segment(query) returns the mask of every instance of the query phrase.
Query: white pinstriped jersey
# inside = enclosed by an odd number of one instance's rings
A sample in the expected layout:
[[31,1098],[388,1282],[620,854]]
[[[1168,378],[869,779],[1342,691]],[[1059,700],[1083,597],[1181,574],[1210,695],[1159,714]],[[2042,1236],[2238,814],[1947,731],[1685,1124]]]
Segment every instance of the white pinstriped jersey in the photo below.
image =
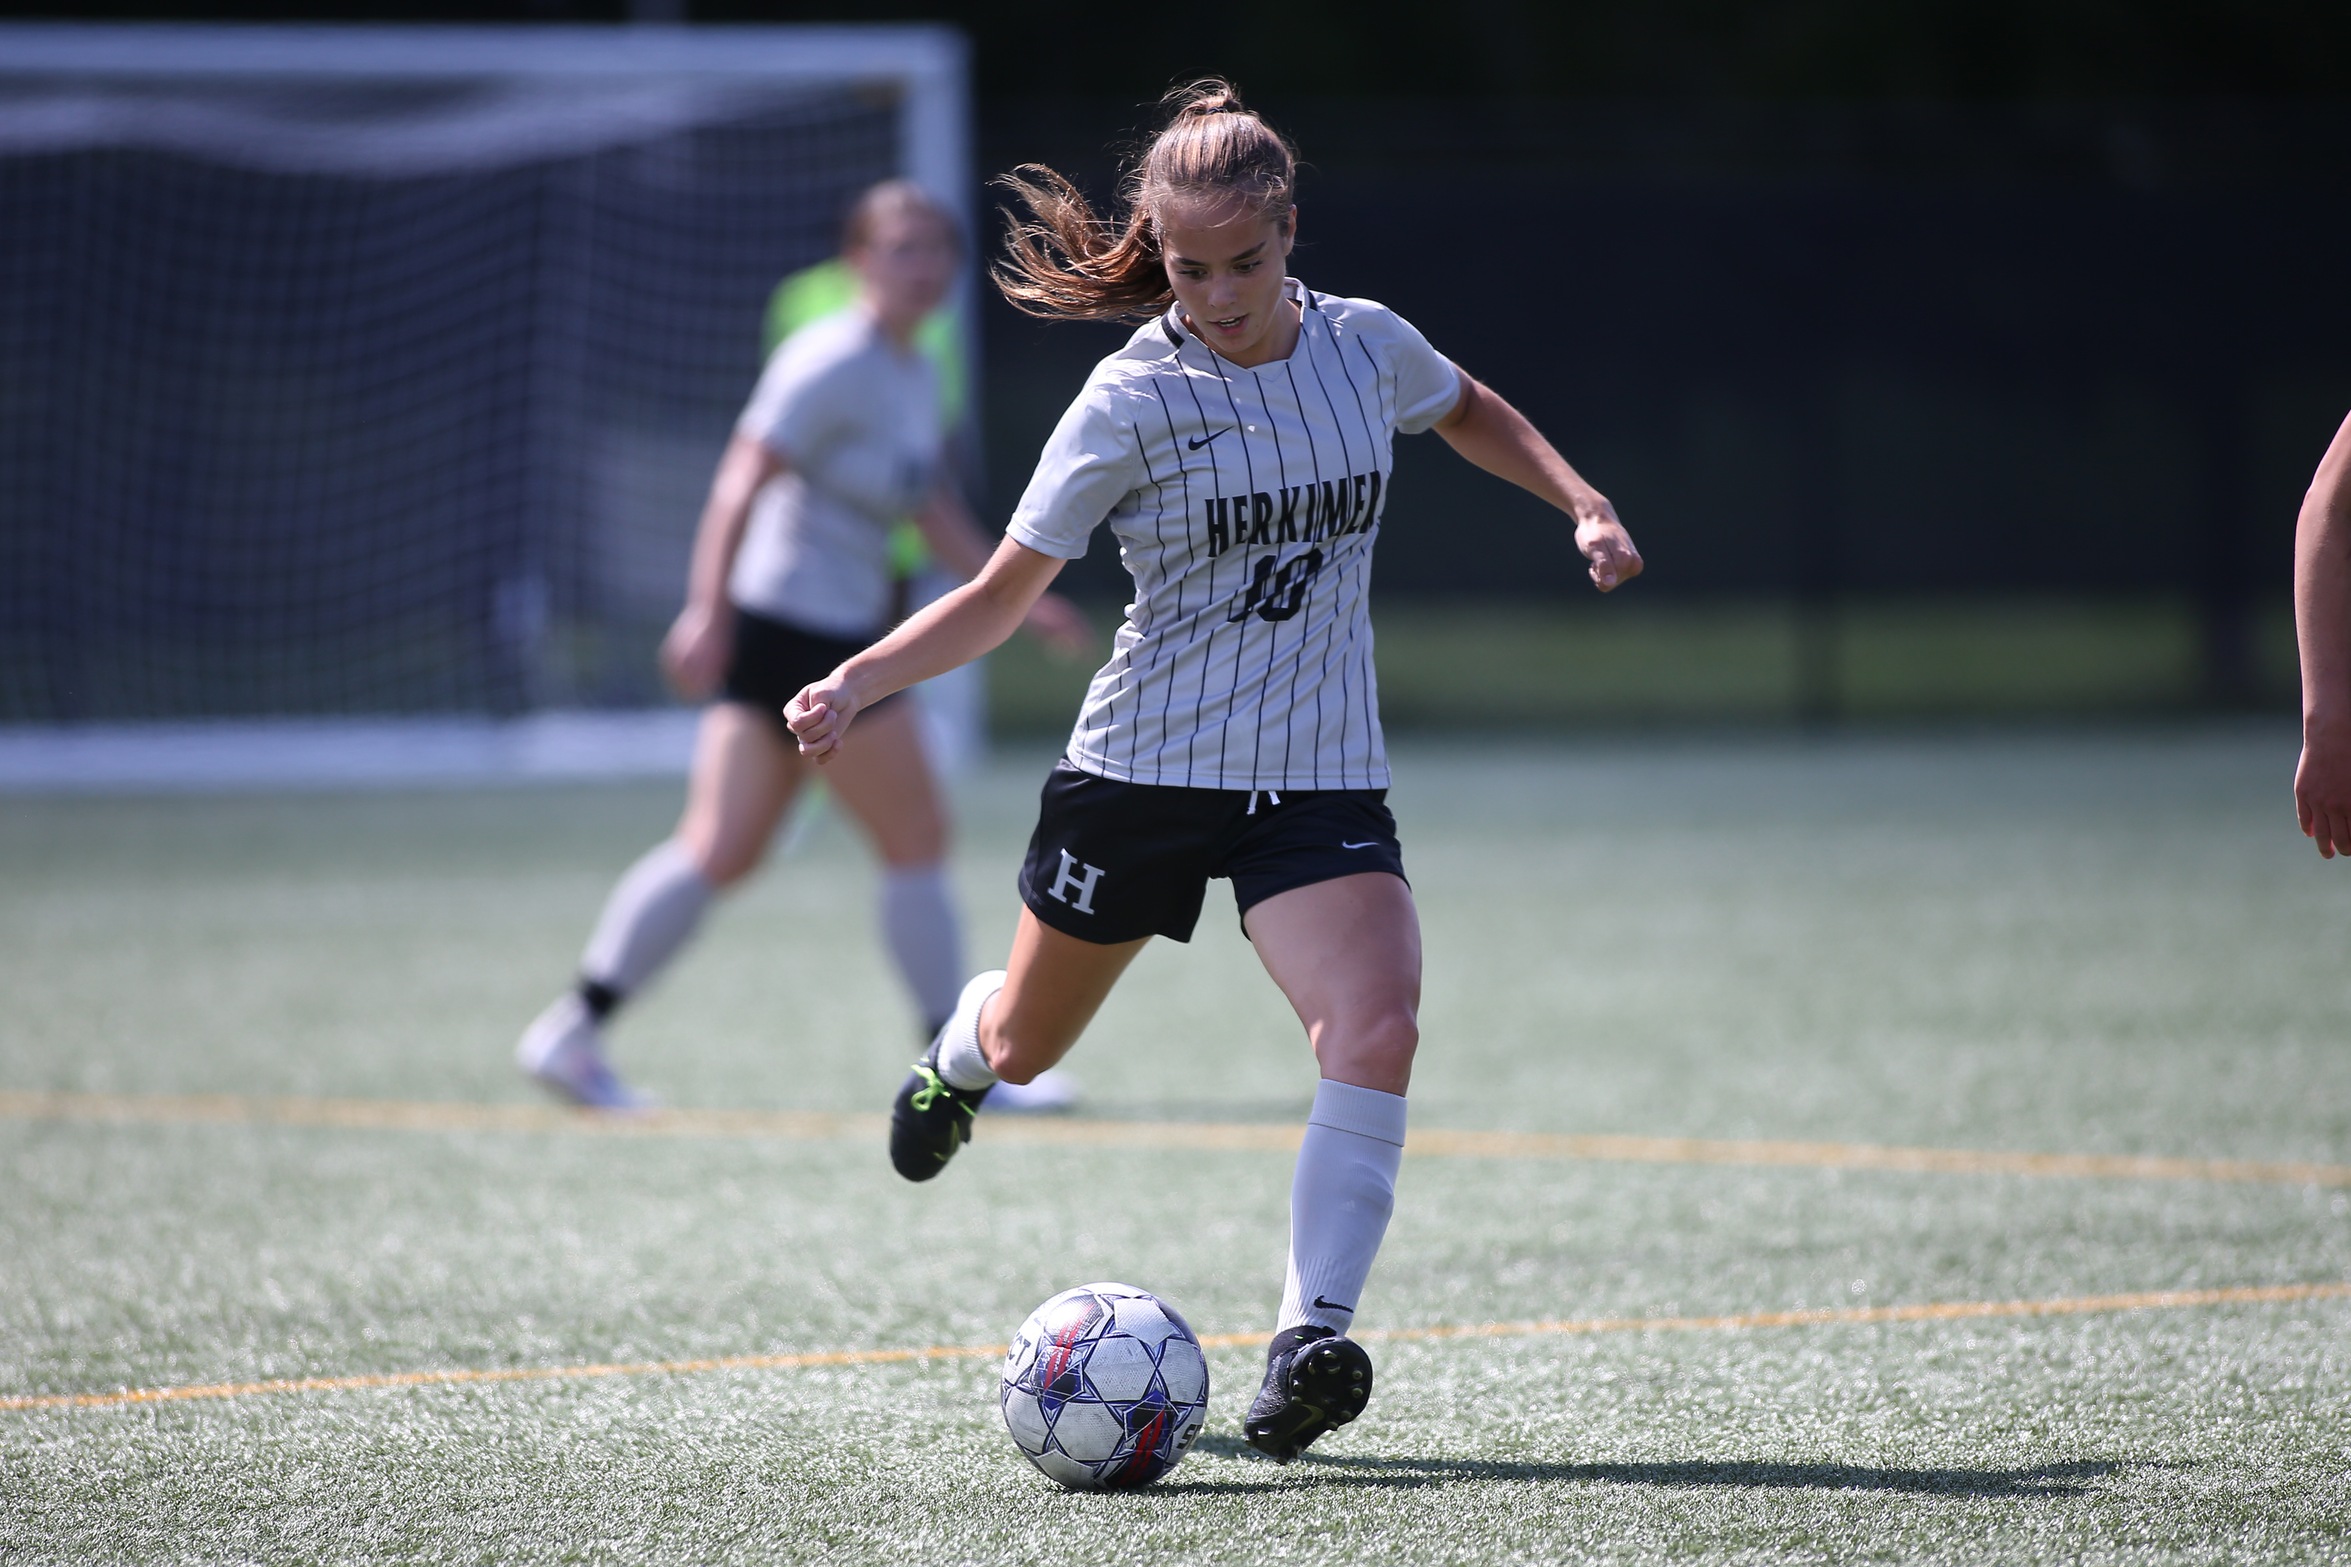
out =
[[1108,520],[1136,589],[1109,661],[1094,678],[1072,734],[1067,757],[1080,771],[1135,783],[1228,789],[1385,788],[1390,780],[1379,719],[1367,601],[1371,563],[1393,461],[1393,435],[1425,431],[1457,403],[1458,372],[1404,319],[1374,302],[1319,295],[1290,278],[1284,288],[1301,309],[1301,337],[1288,358],[1248,369],[1229,364],[1182,327],[1175,310],[1139,329],[1124,349],[1101,362],[1050,438],[1006,533],[1022,545],[1063,559],[1083,555],[1094,527]]

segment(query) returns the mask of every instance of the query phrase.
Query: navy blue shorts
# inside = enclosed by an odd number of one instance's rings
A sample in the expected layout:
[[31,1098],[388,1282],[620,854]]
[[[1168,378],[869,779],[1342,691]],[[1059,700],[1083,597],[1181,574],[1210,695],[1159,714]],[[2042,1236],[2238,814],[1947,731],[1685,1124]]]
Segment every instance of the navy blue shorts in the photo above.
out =
[[1020,874],[1020,896],[1037,918],[1057,931],[1095,943],[1116,944],[1158,934],[1188,942],[1198,920],[1209,879],[1229,878],[1246,934],[1246,915],[1258,902],[1296,888],[1367,871],[1405,876],[1394,818],[1384,803],[1385,790],[1283,791],[1218,790],[1120,782],[1081,772],[1063,760],[1043,784],[1039,820]]

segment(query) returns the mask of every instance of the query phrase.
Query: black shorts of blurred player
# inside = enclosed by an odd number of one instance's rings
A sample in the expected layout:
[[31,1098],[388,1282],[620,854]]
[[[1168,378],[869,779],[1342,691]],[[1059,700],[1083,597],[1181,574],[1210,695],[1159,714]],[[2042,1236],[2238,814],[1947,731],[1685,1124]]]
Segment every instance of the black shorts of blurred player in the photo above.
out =
[[1090,775],[1062,761],[1041,790],[1040,816],[1018,882],[1024,903],[1041,922],[1069,936],[1104,945],[1161,935],[1188,942],[1200,915],[1208,880],[1230,879],[1245,937],[1249,910],[1271,897],[1308,885],[1372,871],[1406,878],[1394,819],[1378,789],[1313,791],[1229,790],[1136,784]]
[[[718,693],[719,700],[760,708],[774,724],[783,740],[797,751],[797,742],[783,721],[783,708],[806,686],[821,679],[879,637],[882,627],[865,636],[843,638],[816,632],[737,606],[734,611],[732,651]],[[899,701],[900,692],[876,702],[864,711],[870,714]]]

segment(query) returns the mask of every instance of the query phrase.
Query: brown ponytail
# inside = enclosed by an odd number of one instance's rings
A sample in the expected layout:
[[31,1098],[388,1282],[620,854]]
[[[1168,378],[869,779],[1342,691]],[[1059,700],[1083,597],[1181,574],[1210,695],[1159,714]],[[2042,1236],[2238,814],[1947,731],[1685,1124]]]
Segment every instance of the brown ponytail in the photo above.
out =
[[1296,150],[1242,102],[1232,84],[1212,77],[1177,88],[1163,100],[1171,115],[1145,152],[1127,168],[1120,183],[1126,215],[1117,225],[1098,215],[1072,181],[1044,165],[1026,164],[997,180],[1029,208],[1027,219],[1006,212],[1006,256],[992,268],[992,279],[1011,305],[1034,316],[1069,319],[1119,319],[1153,315],[1172,300],[1161,256],[1156,220],[1163,203],[1176,196],[1201,196],[1234,200],[1255,214],[1286,220],[1295,195]]

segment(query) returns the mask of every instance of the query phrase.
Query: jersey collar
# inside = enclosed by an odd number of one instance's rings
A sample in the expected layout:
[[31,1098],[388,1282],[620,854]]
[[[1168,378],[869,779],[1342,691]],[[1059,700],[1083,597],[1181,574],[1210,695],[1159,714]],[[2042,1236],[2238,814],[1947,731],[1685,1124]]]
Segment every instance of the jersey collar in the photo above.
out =
[[[1284,297],[1301,308],[1301,329],[1302,333],[1308,312],[1321,312],[1319,296],[1296,278],[1286,276],[1283,285]],[[1168,341],[1178,349],[1193,338],[1182,325],[1180,304],[1172,302],[1161,317],[1159,324]],[[1202,347],[1209,348],[1204,341]]]

